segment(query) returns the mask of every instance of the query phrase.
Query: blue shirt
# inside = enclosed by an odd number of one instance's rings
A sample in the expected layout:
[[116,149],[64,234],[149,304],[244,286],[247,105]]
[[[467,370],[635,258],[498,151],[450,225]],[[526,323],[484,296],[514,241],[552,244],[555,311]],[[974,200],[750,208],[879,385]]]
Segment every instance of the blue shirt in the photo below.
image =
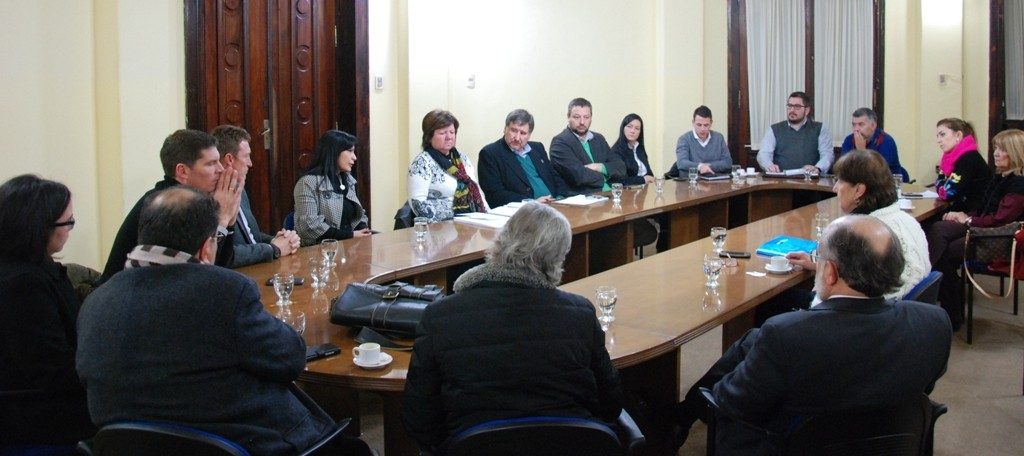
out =
[[[877,152],[883,156],[888,164],[892,174],[902,174],[904,182],[909,182],[910,178],[908,172],[900,165],[898,154],[898,150],[894,139],[880,128],[875,130],[871,138],[867,141],[866,148]],[[845,139],[841,148],[840,157],[845,153],[855,148],[854,143],[853,134],[849,134]]]

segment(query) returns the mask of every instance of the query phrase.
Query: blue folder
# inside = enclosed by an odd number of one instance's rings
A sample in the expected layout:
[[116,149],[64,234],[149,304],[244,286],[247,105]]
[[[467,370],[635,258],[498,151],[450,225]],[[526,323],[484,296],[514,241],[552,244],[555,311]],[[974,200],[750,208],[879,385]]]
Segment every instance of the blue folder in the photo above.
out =
[[757,255],[768,256],[783,256],[792,252],[802,252],[809,253],[817,249],[817,242],[806,239],[784,235],[780,235],[762,244],[756,251]]

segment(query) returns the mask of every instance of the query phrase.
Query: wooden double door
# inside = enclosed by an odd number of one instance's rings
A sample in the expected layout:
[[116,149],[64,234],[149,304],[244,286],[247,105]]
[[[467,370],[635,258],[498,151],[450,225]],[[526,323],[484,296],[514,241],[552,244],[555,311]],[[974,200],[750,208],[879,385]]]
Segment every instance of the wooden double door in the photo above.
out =
[[367,40],[367,0],[185,0],[187,128],[209,131],[220,124],[232,124],[246,129],[251,134],[252,162],[246,184],[253,211],[264,232],[272,233],[281,227],[286,214],[293,210],[293,186],[314,156],[316,140],[327,130],[338,129],[352,133],[360,138],[356,152],[359,157],[355,173],[359,180],[357,191],[366,209],[370,209]]

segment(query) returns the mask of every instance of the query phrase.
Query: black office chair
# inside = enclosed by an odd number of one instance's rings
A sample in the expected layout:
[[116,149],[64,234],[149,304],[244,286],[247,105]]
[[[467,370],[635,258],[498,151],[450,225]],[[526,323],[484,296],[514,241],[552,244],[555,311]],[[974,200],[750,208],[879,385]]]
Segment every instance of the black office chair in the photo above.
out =
[[939,287],[943,274],[938,271],[932,271],[909,291],[902,299],[930,304],[936,304],[938,299]]
[[[762,432],[779,447],[782,455],[809,455],[906,456],[931,455],[933,448],[934,425],[938,418],[948,410],[945,405],[933,402],[923,393],[920,397],[899,405],[860,408],[855,410],[842,411],[810,417],[795,427],[792,432],[784,435],[764,429],[752,424],[740,421],[744,425]],[[708,425],[708,455],[714,455],[715,430],[712,423]],[[707,388],[701,388],[701,394],[718,415],[719,411],[712,394]]]
[[294,216],[295,216],[294,212],[289,212],[286,216],[282,225],[284,229],[289,230],[295,230],[295,220]]
[[[121,456],[130,455],[175,456],[180,455],[203,456],[250,456],[249,452],[238,444],[218,435],[176,423],[141,421],[126,421],[103,426],[91,440],[79,442],[78,449],[80,454],[95,456]],[[299,456],[308,456],[316,453],[319,449],[339,435],[349,425],[350,419],[345,419],[333,431]]]
[[395,230],[412,227],[414,218],[416,216],[408,200],[396,213],[394,217],[394,228]]
[[637,455],[645,442],[645,438],[631,417],[624,410],[617,421],[622,437],[604,423],[590,419],[566,417],[529,417],[488,421],[469,428],[452,438],[443,454],[450,456],[471,456],[475,455],[504,456],[520,455],[551,456],[574,454],[599,456],[604,455]]

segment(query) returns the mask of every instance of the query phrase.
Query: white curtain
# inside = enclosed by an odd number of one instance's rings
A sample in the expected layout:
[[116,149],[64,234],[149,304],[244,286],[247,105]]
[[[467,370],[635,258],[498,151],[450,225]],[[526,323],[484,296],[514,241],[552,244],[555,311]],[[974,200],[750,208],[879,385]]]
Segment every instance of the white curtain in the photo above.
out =
[[1024,119],[1024,0],[1006,0],[1005,4],[1004,19],[1005,47],[1005,62],[1006,106],[1007,118],[1017,120]]
[[758,149],[765,131],[771,124],[785,119],[788,93],[804,90],[805,74],[805,25],[803,0],[754,0],[746,2],[747,45],[750,129],[750,136],[753,148]]
[[860,107],[872,108],[873,50],[873,13],[871,0],[815,0],[814,5],[814,85],[815,89],[813,117],[830,128],[835,145],[840,145],[850,130],[851,112]]

